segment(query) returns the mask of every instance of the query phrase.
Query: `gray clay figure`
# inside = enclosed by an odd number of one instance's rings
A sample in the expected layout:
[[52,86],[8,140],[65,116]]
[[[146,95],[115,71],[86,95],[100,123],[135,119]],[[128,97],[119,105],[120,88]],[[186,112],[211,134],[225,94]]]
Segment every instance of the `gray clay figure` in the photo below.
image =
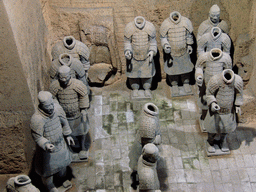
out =
[[88,83],[86,79],[86,74],[82,64],[81,63],[78,59],[71,57],[73,56],[67,53],[64,53],[59,55],[59,58],[52,61],[52,64],[49,71],[52,81],[57,80],[58,78],[58,71],[59,67],[63,66],[67,66],[71,68],[70,69],[71,77],[82,81],[87,87],[89,92],[89,89],[90,91]]
[[83,43],[81,41],[77,40],[72,36],[66,36],[62,39],[64,40],[59,41],[53,46],[51,54],[52,56],[52,60],[58,60],[60,54],[67,53],[71,55],[72,55],[72,57],[77,59],[80,60],[83,66],[86,73],[87,74],[90,67],[89,57],[90,53],[90,51],[88,47]]
[[41,91],[38,95],[39,105],[36,111],[31,119],[31,128],[32,136],[36,143],[35,164],[35,169],[36,173],[40,175],[42,179],[43,183],[50,192],[58,191],[53,182],[53,175],[57,173],[63,178],[66,174],[66,168],[71,162],[71,155],[66,143],[67,140],[68,145],[74,144],[74,139],[70,136],[72,132],[69,125],[64,111],[60,105],[55,101],[54,101],[51,93],[47,91]]
[[178,12],[174,10],[170,15],[162,24],[160,28],[160,34],[161,44],[163,48],[164,52],[164,61],[165,59],[164,67],[164,71],[166,72],[170,82],[172,86],[172,96],[181,96],[179,92],[178,83],[179,77],[181,77],[186,96],[188,94],[192,94],[191,88],[189,84],[190,75],[194,68],[194,66],[190,59],[190,55],[192,52],[193,37],[192,33],[193,31],[193,27],[191,21],[187,18],[183,16]]
[[198,49],[197,47],[198,56],[199,56],[204,53],[209,51],[214,48],[218,48],[222,50],[224,52],[228,54],[230,54],[231,43],[231,39],[230,38],[227,34],[223,33],[221,29],[218,27],[213,27],[210,31],[209,33],[206,33],[203,35],[202,36],[198,42]]
[[18,176],[10,178],[7,182],[6,188],[7,190],[7,192],[40,192],[40,190],[34,186],[31,182],[31,179],[26,175],[18,175]]
[[230,55],[224,52],[222,52],[219,48],[215,48],[207,52],[203,53],[198,59],[195,68],[195,76],[196,84],[198,85],[199,89],[199,99],[198,103],[200,110],[200,112],[201,116],[199,120],[202,131],[205,131],[204,125],[203,121],[207,112],[208,108],[205,96],[206,94],[206,88],[209,81],[211,77],[222,72],[225,69],[232,69],[232,61]]
[[85,142],[89,129],[89,125],[87,117],[87,110],[90,106],[87,88],[82,81],[72,78],[71,77],[71,69],[67,66],[61,66],[58,71],[58,80],[51,83],[50,87],[50,91],[54,97],[56,97],[63,108],[65,112],[70,126],[72,130],[72,136],[77,138],[79,142],[80,147],[80,151],[78,155],[81,160],[85,160],[88,159],[88,147]]
[[209,113],[207,113],[205,120],[205,127],[208,133],[207,148],[208,153],[216,153],[216,145],[215,147],[216,142],[215,138],[220,135],[219,146],[222,152],[229,152],[227,140],[227,134],[233,132],[236,128],[237,124],[236,119],[236,113],[240,114],[241,112],[240,106],[243,104],[243,82],[242,78],[238,75],[234,74],[234,72],[230,69],[226,69],[221,73],[216,75],[211,78],[207,86],[206,95],[207,103],[209,107]]
[[125,28],[124,39],[124,52],[127,63],[126,75],[129,79],[129,82],[133,90],[132,97],[137,98],[139,95],[138,91],[140,87],[140,81],[143,86],[145,97],[151,97],[151,93],[150,90],[152,81],[152,77],[155,75],[156,71],[153,57],[157,54],[156,30],[154,25],[141,16],[138,16],[131,22],[127,24]]
[[217,4],[215,4],[210,8],[209,15],[208,19],[202,22],[199,27],[198,30],[197,37],[197,41],[199,41],[203,34],[210,32],[212,27],[219,27],[224,33],[228,34],[229,32],[229,28],[226,22],[225,21],[220,19],[220,9]]
[[155,104],[151,103],[146,103],[143,108],[140,116],[139,129],[138,131],[134,142],[129,153],[129,158],[130,160],[129,165],[130,167],[133,171],[131,175],[132,179],[132,186],[135,190],[137,184],[136,183],[137,166],[138,160],[142,152],[142,150],[143,146],[149,143],[153,143],[158,146],[161,144],[161,135],[159,123],[159,119],[158,114],[159,116],[159,110],[157,106]]
[[160,189],[160,185],[156,169],[158,159],[160,158],[158,148],[152,143],[148,143],[143,147],[141,156],[139,157],[138,164],[138,170],[139,188],[139,192],[154,192]]

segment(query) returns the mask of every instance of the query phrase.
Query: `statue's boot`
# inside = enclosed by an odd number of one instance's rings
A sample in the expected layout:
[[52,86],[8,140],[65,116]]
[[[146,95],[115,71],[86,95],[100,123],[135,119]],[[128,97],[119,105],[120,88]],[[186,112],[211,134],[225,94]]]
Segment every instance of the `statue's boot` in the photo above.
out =
[[133,90],[132,93],[133,98],[134,97],[138,97],[139,95],[137,88],[136,90]]
[[84,160],[88,159],[89,153],[89,152],[85,150],[81,150],[78,155],[80,159],[80,160]]
[[57,188],[55,187],[49,190],[51,191],[48,192],[59,192]]
[[177,85],[173,86],[172,87],[172,95],[175,96],[179,96],[179,89]]
[[189,84],[184,84],[183,86],[186,93],[191,93],[192,91],[192,90]]
[[145,90],[144,94],[145,94],[146,97],[151,97],[152,95],[150,90]]
[[207,142],[207,151],[210,153],[215,153],[216,151],[215,147],[213,147],[215,146],[208,143],[210,142]]

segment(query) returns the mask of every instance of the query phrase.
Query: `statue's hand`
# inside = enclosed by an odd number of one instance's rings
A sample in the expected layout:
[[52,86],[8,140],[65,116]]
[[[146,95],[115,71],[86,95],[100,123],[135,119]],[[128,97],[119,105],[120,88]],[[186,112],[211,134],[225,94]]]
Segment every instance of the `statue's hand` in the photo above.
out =
[[148,55],[147,55],[149,58],[149,62],[152,62],[153,60],[154,52],[153,51],[149,51]]
[[131,60],[132,58],[132,54],[130,50],[126,50],[128,51],[125,51],[125,57],[127,60]]
[[212,112],[216,112],[220,110],[220,106],[216,103],[214,101],[211,105],[211,110]]
[[202,76],[198,76],[196,79],[196,81],[197,85],[201,87],[203,83],[203,77]]
[[166,54],[170,54],[171,50],[171,46],[167,44],[165,44],[164,47],[164,51]]
[[160,145],[161,143],[161,136],[160,135],[156,135],[155,139],[153,143],[156,145]]
[[236,111],[237,114],[241,115],[241,110],[240,106],[237,106],[235,107]]
[[48,143],[46,144],[45,145],[46,151],[53,152],[55,147],[53,144]]
[[188,54],[192,54],[193,50],[193,48],[189,45],[188,44],[187,51]]
[[75,145],[74,139],[70,136],[69,136],[65,139],[67,139],[68,145]]

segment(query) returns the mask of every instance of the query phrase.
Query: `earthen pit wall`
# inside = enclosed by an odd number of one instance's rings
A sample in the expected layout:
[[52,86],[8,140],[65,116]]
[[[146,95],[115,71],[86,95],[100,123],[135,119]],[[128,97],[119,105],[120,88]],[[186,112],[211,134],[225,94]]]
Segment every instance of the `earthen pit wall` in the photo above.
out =
[[46,88],[49,81],[49,77],[47,71],[50,61],[46,51],[47,30],[42,13],[41,5],[39,0],[4,0],[0,2],[1,25],[0,34],[1,41],[0,54],[1,58],[0,73],[0,138],[1,142],[0,153],[0,173],[14,173],[23,172],[31,167],[32,158],[35,145],[31,136],[29,124],[32,115],[37,104],[37,92]]

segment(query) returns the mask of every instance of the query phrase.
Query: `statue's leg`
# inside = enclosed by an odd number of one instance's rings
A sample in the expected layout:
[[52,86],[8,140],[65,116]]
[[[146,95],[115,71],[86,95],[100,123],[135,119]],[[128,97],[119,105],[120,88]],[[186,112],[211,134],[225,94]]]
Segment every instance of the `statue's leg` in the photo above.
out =
[[172,92],[174,93],[171,93],[175,96],[179,96],[178,81],[178,75],[168,75],[169,81],[171,83],[172,87]]
[[143,78],[141,79],[143,86],[143,87],[145,91],[145,96],[150,97],[151,97],[151,91],[150,90],[152,82],[152,78]]
[[221,133],[221,137],[220,141],[221,149],[223,152],[228,152],[229,150],[228,144],[227,141],[227,133]]
[[88,150],[85,145],[86,139],[86,135],[81,135],[80,137],[80,141],[81,151],[79,153],[79,158],[82,160],[88,159]]
[[133,94],[132,92],[133,96],[134,97],[138,97],[138,93],[140,80],[139,78],[130,78],[129,81],[130,84],[132,89],[133,89]]
[[207,144],[207,149],[209,153],[215,153],[216,149],[215,151],[214,145],[214,141],[216,134],[217,133],[209,133],[208,131],[208,137],[207,142],[208,146]]
[[181,78],[185,92],[188,93],[192,92],[191,88],[189,84],[190,80],[190,74],[192,73],[185,73],[187,74],[183,74],[182,73]]
[[50,177],[42,177],[42,181],[43,183],[46,187],[48,191],[53,192],[58,192],[58,190],[55,186],[53,182],[53,176],[48,176]]

